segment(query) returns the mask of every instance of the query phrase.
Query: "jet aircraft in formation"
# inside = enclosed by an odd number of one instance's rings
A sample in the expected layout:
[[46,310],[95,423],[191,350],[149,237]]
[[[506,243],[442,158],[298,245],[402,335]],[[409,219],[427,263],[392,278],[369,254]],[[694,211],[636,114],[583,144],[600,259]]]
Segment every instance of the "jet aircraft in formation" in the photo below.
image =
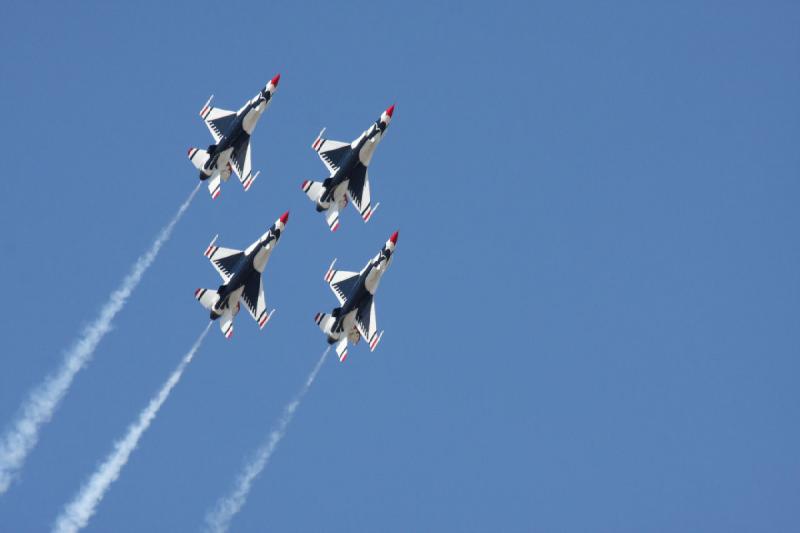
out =
[[[233,322],[242,301],[261,329],[269,321],[274,310],[267,312],[262,276],[267,263],[279,241],[289,217],[288,210],[260,237],[243,251],[217,246],[215,237],[204,252],[224,281],[217,290],[200,288],[195,291],[195,298],[209,311],[211,320],[219,319],[222,333],[227,339],[233,335]],[[326,212],[326,220],[331,231],[338,230],[340,212],[350,200],[365,222],[369,221],[380,204],[372,204],[369,179],[367,170],[375,150],[391,120],[395,106],[391,105],[366,131],[349,144],[323,138],[324,128],[312,144],[331,175],[323,181],[304,181],[301,188],[315,204],[318,212]],[[219,195],[221,184],[235,171],[246,192],[259,174],[252,172],[250,139],[259,119],[268,106],[278,86],[280,75],[276,75],[257,95],[235,112],[213,107],[210,98],[200,113],[215,142],[206,149],[190,148],[188,157],[198,170],[200,181],[208,181],[208,188],[213,200]],[[316,313],[315,322],[326,335],[329,344],[334,344],[340,361],[345,361],[348,351],[348,343],[355,344],[363,337],[374,352],[384,332],[378,333],[374,297],[381,279],[391,262],[398,238],[396,230],[379,252],[358,272],[335,270],[335,259],[324,276],[340,304],[329,313]]]
[[392,105],[365,131],[351,143],[347,143],[323,138],[324,128],[311,146],[318,154],[331,175],[322,182],[305,180],[300,187],[315,204],[318,212],[327,212],[326,219],[331,231],[336,231],[339,226],[339,213],[346,205],[349,198],[366,223],[377,209],[379,204],[372,206],[369,180],[367,170],[375,150],[391,120],[395,105]]
[[209,180],[208,188],[213,200],[219,195],[222,180],[227,182],[232,170],[235,171],[245,191],[249,189],[259,173],[252,174],[250,138],[261,116],[268,106],[277,88],[280,78],[280,73],[268,82],[264,88],[237,111],[231,111],[211,106],[212,95],[199,113],[209,130],[215,142],[206,149],[190,148],[187,155],[199,172],[200,181]]
[[378,332],[374,297],[382,277],[390,266],[398,237],[396,230],[382,248],[359,272],[353,272],[334,269],[335,258],[324,277],[341,305],[333,309],[330,314],[316,313],[315,322],[326,335],[329,344],[336,344],[337,355],[342,362],[346,359],[348,351],[348,343],[357,344],[362,336],[369,345],[371,351],[374,351],[382,337],[384,331]]
[[233,319],[239,313],[241,299],[262,330],[273,314],[274,309],[268,313],[263,288],[262,274],[267,263],[279,241],[289,217],[288,210],[260,237],[243,251],[216,246],[217,235],[210,243],[204,254],[211,262],[224,281],[217,290],[200,288],[195,291],[195,298],[210,311],[211,320],[220,319],[220,326],[224,336],[229,339],[233,333]]

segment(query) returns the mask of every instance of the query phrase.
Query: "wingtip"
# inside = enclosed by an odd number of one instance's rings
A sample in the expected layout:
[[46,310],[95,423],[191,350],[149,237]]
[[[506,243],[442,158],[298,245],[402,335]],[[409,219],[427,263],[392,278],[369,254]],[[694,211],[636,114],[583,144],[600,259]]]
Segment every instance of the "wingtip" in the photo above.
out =
[[396,244],[399,235],[399,231],[396,231],[391,235],[390,239],[389,239],[392,244]]
[[273,86],[277,87],[280,80],[281,75],[279,72],[277,75],[270,80],[270,82]]
[[388,109],[387,107],[386,114],[390,117],[392,117],[395,106],[395,104],[392,104]]
[[287,211],[280,217],[280,221],[284,224],[288,221],[289,215],[289,211]]

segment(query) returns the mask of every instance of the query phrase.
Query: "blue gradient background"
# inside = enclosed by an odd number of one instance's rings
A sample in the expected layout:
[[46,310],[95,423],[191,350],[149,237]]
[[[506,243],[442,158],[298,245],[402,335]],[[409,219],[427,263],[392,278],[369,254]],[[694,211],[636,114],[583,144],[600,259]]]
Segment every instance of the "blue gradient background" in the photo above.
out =
[[[0,532],[45,531],[200,334],[207,315],[191,297],[195,286],[215,287],[219,279],[201,253],[216,232],[224,246],[245,247],[288,208],[289,226],[266,272],[265,289],[276,314],[264,332],[242,315],[232,342],[214,330],[98,510],[87,532],[195,531],[302,384],[325,345],[311,318],[335,303],[321,276],[334,256],[342,268],[359,269],[395,229],[401,230],[396,258],[378,293],[378,321],[387,332],[376,354],[359,345],[343,365],[329,358],[232,531],[342,531],[743,532],[800,530],[799,268],[800,132],[800,6],[795,2],[431,3],[6,3],[0,61],[4,185],[0,203],[3,295],[0,424],[8,423],[29,391],[49,373],[193,187],[197,174],[185,157],[187,147],[211,143],[197,112],[211,92],[220,107],[237,108],[278,71],[281,87],[253,137],[253,163],[262,173],[249,193],[230,181],[214,203],[203,189],[47,427],[15,486],[0,499]],[[309,146],[324,125],[333,139],[351,140],[396,101],[395,118],[371,165],[372,191],[381,208],[366,226],[349,207],[334,235],[298,188],[303,179],[324,177],[324,168]]]

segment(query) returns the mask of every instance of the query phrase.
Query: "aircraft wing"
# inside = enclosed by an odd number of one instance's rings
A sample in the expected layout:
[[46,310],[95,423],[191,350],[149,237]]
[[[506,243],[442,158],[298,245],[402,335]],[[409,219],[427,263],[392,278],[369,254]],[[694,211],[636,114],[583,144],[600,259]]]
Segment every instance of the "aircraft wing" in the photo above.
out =
[[214,267],[226,283],[230,280],[236,265],[243,255],[243,251],[221,247],[215,245],[217,237],[216,236],[203,254],[209,258]]
[[250,187],[257,176],[258,172],[254,175],[252,174],[251,155],[251,144],[249,138],[236,146],[231,161],[232,166],[246,192]]
[[271,317],[272,311],[268,314],[266,310],[266,303],[263,289],[262,276],[254,273],[247,282],[242,293],[242,299],[251,316],[257,321],[259,328],[263,328]]
[[335,263],[335,259],[326,273],[325,278],[338,300],[340,304],[346,303],[348,297],[358,280],[359,273],[346,271],[336,270],[332,269]]
[[363,338],[367,341],[370,346],[370,350],[373,352],[383,334],[377,333],[377,325],[375,304],[373,295],[368,295],[359,306],[356,316],[356,327]]
[[367,168],[360,164],[358,164],[349,179],[347,193],[354,206],[360,213],[365,223],[369,220],[379,204],[372,206],[371,201],[370,187]]
[[311,146],[316,151],[323,162],[332,175],[339,169],[344,158],[350,151],[350,144],[334,140],[324,139],[321,137],[323,130]]
[[236,117],[236,112],[210,106],[210,100],[201,111],[200,114],[209,130],[217,144]]

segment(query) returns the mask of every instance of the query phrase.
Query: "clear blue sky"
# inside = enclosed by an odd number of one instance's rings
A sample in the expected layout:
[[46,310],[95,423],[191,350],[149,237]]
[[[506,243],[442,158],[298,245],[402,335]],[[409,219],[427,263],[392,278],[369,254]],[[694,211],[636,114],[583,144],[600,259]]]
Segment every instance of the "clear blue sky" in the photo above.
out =
[[[312,316],[335,303],[321,276],[334,256],[342,268],[359,269],[395,229],[400,229],[397,256],[378,293],[378,321],[387,331],[376,354],[356,347],[345,364],[329,359],[234,526],[234,531],[349,531],[736,532],[797,530],[800,519],[800,361],[800,210],[800,6],[795,2],[689,2],[417,3],[95,3],[27,2],[4,5],[0,61],[4,187],[0,200],[3,296],[0,371],[0,426],[9,422],[29,390],[60,363],[63,354],[195,184],[196,172],[185,156],[187,147],[211,143],[197,112],[212,92],[221,107],[237,108],[278,71],[281,85],[253,140],[253,167],[263,172],[248,194],[231,181],[214,203],[203,190],[40,438],[16,485],[0,499],[0,531],[44,531],[179,361],[206,323],[206,312],[192,299],[193,288],[219,283],[202,250],[217,232],[222,246],[245,247],[288,208],[292,218],[264,277],[268,302],[278,310],[264,332],[243,314],[231,342],[214,330],[87,527],[87,532],[192,531],[201,528],[205,512],[230,486],[246,455],[262,441],[325,347]],[[349,207],[333,235],[298,188],[302,179],[324,177],[324,168],[309,146],[324,125],[333,139],[351,140],[396,101],[394,120],[371,165],[372,194],[382,207],[366,226]]]

